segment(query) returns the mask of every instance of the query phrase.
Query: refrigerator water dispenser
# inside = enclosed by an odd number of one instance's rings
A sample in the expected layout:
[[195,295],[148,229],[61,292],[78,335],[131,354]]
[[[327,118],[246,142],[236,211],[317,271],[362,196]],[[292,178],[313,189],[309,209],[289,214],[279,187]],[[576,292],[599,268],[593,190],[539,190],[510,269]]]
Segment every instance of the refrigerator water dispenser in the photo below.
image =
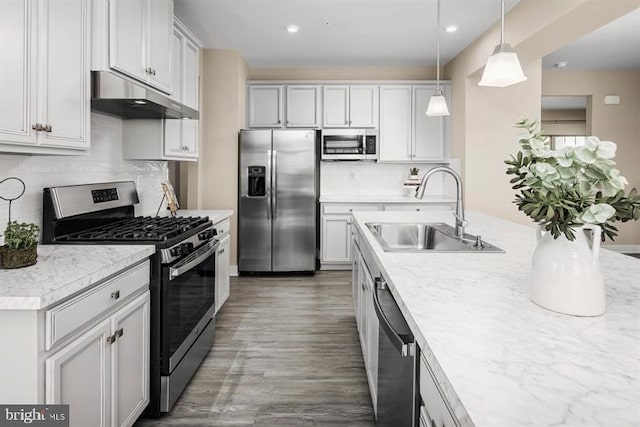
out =
[[266,183],[265,179],[266,173],[266,168],[263,166],[248,166],[248,184],[247,195],[250,197],[262,197],[266,196]]

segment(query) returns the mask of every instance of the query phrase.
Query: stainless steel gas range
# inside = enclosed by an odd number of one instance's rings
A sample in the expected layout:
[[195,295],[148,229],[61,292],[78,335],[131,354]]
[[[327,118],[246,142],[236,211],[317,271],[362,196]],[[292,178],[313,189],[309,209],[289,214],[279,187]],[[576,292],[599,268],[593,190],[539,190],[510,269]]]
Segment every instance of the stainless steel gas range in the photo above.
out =
[[215,253],[219,243],[216,237],[216,231],[208,217],[135,217],[134,207],[139,201],[134,181],[127,181],[45,188],[43,199],[43,243],[68,244],[144,244],[156,246],[156,252],[151,259],[150,291],[151,295],[150,390],[150,403],[144,415],[154,418],[171,409],[213,344],[215,321]]

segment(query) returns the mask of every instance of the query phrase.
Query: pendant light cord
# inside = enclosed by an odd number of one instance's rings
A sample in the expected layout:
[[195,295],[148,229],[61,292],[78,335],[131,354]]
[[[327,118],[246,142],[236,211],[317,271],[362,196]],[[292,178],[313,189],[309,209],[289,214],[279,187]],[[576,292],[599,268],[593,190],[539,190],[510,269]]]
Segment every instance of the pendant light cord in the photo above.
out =
[[504,33],[505,23],[504,25],[505,17],[505,13],[504,9],[505,5],[505,0],[501,0],[501,32],[500,45],[504,44]]
[[440,81],[440,8],[441,0],[437,0],[437,29],[436,27],[437,34],[437,88],[438,92],[440,89],[440,85],[439,87]]

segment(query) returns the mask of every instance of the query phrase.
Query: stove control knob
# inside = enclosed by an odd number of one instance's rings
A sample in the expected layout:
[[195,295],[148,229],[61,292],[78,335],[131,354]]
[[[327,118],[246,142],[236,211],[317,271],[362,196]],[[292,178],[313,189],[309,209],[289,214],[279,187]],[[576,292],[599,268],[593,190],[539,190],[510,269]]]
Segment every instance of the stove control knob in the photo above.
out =
[[193,252],[194,248],[194,244],[190,242],[186,243],[184,243],[180,245],[183,254],[185,255],[190,253]]
[[217,234],[216,230],[212,229],[207,229],[198,234],[199,241],[200,240],[206,240],[211,238],[217,235]]
[[182,246],[177,246],[175,247],[170,249],[170,255],[174,257],[177,257],[182,256],[183,252],[183,250]]

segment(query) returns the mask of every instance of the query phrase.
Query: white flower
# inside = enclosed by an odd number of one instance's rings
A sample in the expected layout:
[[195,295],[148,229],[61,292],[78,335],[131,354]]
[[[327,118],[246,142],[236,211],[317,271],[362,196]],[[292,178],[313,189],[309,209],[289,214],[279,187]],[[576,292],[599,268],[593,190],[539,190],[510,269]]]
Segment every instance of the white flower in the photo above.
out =
[[604,223],[615,215],[616,211],[611,205],[605,203],[601,203],[592,205],[586,210],[582,212],[578,219],[583,223],[600,224]]

